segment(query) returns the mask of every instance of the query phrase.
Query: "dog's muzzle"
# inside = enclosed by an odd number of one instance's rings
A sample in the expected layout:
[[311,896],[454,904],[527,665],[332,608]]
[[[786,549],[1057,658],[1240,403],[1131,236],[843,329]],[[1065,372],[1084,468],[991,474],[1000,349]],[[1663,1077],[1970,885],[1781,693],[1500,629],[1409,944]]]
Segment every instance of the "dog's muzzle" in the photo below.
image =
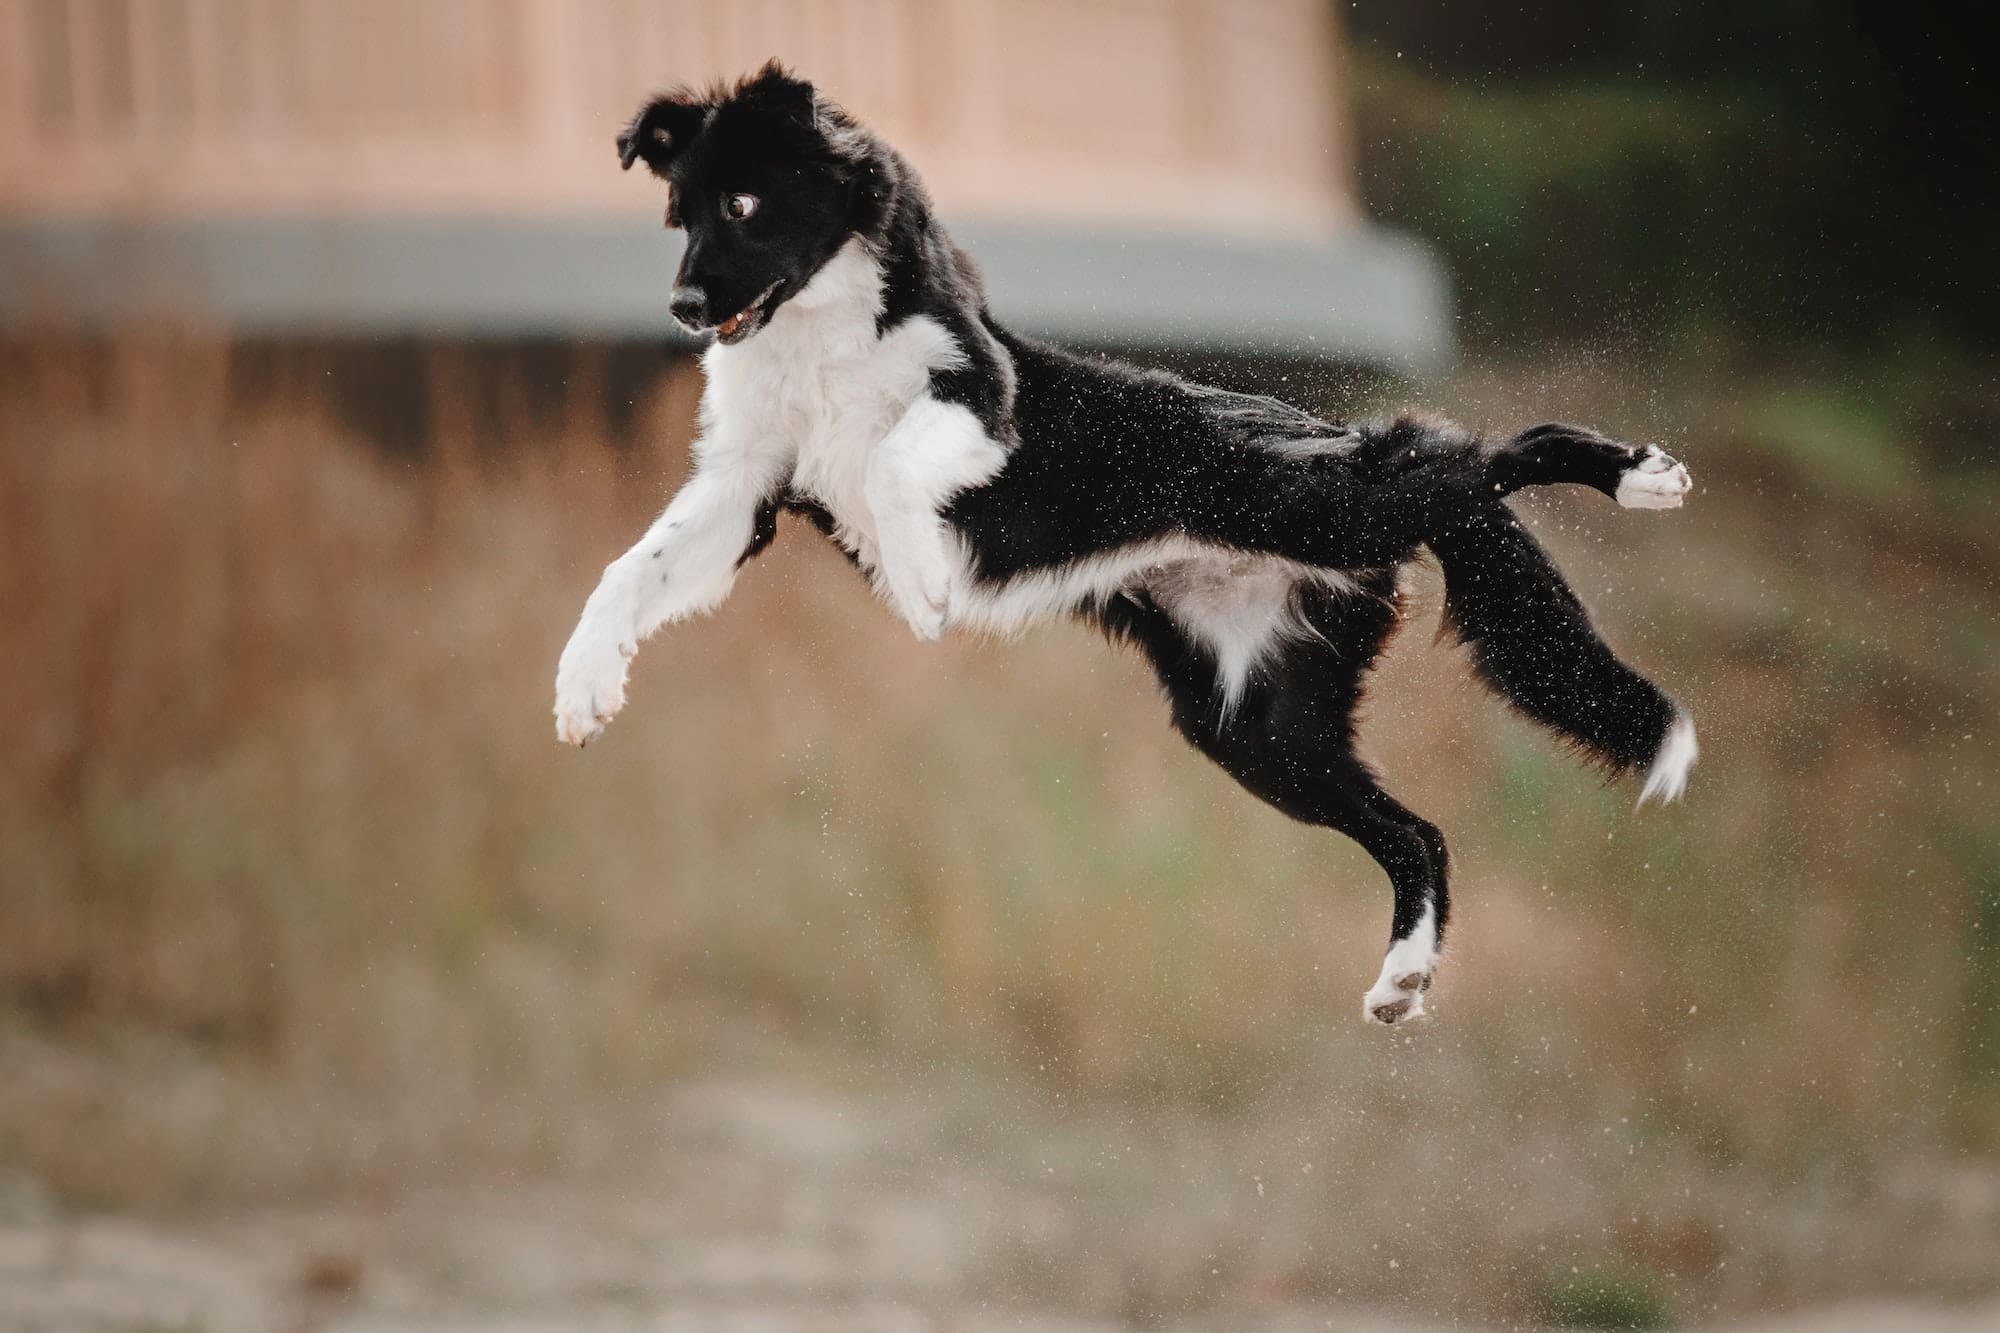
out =
[[706,331],[709,326],[707,296],[700,287],[676,287],[670,297],[669,311],[675,321],[691,331],[698,332]]

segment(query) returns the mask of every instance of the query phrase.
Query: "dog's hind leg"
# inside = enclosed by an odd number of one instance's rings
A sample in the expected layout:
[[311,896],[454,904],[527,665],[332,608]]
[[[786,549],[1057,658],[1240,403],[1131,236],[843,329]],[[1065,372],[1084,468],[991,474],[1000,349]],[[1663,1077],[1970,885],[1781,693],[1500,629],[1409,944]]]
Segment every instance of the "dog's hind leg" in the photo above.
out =
[[[1359,427],[1361,445],[1344,457],[1258,465],[1254,457],[1209,491],[1214,533],[1222,540],[1307,563],[1348,569],[1404,559],[1417,541],[1429,544],[1445,574],[1447,623],[1469,647],[1480,679],[1522,712],[1567,737],[1613,773],[1644,769],[1641,801],[1678,798],[1697,754],[1692,721],[1675,701],[1620,660],[1596,632],[1583,605],[1501,496],[1511,488],[1565,482],[1590,485],[1635,508],[1679,503],[1689,484],[1685,467],[1652,448],[1622,444],[1577,426],[1536,426],[1497,448],[1449,422],[1409,418]],[[1241,497],[1260,482],[1267,502],[1260,510]]]
[[[1448,886],[1449,858],[1441,831],[1385,793],[1369,767],[1348,748],[1337,753],[1316,755],[1324,776],[1299,798],[1273,803],[1300,819],[1341,831],[1361,845],[1388,874],[1394,894],[1389,945],[1376,981],[1363,997],[1364,1018],[1389,1025],[1421,1016],[1439,957],[1450,906]],[[1293,763],[1306,762],[1302,753],[1293,757]]]
[[1498,493],[1508,494],[1528,486],[1571,483],[1591,486],[1628,508],[1674,509],[1682,503],[1692,484],[1687,467],[1653,445],[1637,446],[1616,441],[1587,428],[1550,422],[1525,430],[1490,453],[1488,467]]
[[1654,447],[1623,444],[1581,427],[1551,424],[1531,428],[1501,445],[1484,444],[1475,433],[1446,421],[1408,416],[1358,425],[1359,446],[1343,454],[1322,458],[1270,450],[1242,450],[1231,456],[1235,466],[1210,473],[1186,501],[1183,522],[1190,532],[1205,539],[1332,569],[1374,568],[1399,563],[1435,534],[1482,521],[1501,497],[1528,486],[1572,483],[1592,486],[1629,508],[1669,508],[1679,506],[1691,485],[1686,467]]
[[1295,819],[1341,832],[1362,846],[1387,874],[1394,894],[1389,947],[1378,978],[1364,998],[1364,1017],[1388,1025],[1421,1016],[1449,916],[1448,854],[1442,832],[1389,795],[1354,749],[1353,728],[1364,673],[1397,623],[1393,575],[1382,570],[1365,577],[1361,595],[1302,589],[1301,610],[1317,636],[1276,644],[1257,666],[1233,707],[1223,708],[1221,676],[1214,656],[1151,597],[1112,600],[1099,615],[1108,627],[1142,646],[1171,697],[1175,726],[1187,740],[1254,794]]
[[1572,742],[1611,773],[1644,770],[1640,804],[1656,797],[1668,802],[1680,797],[1697,754],[1693,721],[1675,700],[1619,658],[1597,632],[1585,608],[1541,546],[1503,502],[1494,501],[1480,518],[1431,535],[1430,544],[1445,575],[1445,627],[1468,646],[1477,677],[1518,710]]

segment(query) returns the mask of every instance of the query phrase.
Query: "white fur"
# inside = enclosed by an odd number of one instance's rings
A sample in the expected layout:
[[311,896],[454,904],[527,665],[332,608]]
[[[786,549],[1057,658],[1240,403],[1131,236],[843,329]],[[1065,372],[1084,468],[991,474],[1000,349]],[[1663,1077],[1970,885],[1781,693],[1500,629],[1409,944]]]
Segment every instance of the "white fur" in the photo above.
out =
[[1252,670],[1270,651],[1285,641],[1315,633],[1297,614],[1296,589],[1305,579],[1346,592],[1356,587],[1348,575],[1298,564],[1279,557],[1246,553],[1177,534],[1093,554],[1060,566],[1029,572],[996,587],[966,583],[951,598],[951,625],[1003,635],[1016,634],[1031,625],[1104,601],[1125,591],[1145,589],[1180,628],[1216,656],[1225,714],[1239,700]]
[[1427,904],[1412,933],[1407,937],[1394,943],[1388,951],[1377,980],[1364,997],[1364,1017],[1367,1021],[1391,1025],[1414,1020],[1424,1015],[1424,995],[1439,958],[1435,911],[1432,905]]
[[878,338],[876,324],[882,301],[880,268],[856,241],[835,256],[798,297],[777,310],[767,328],[738,346],[711,348],[704,364],[710,378],[709,397],[718,413],[751,415],[793,444],[796,462],[791,485],[823,505],[836,521],[836,538],[872,569],[878,559],[876,521],[867,497],[870,462],[883,440],[928,389],[930,371],[963,363],[963,353],[941,327],[927,318],[911,319]]
[[1178,561],[1206,557],[1220,550],[1181,535],[1174,535],[1097,552],[1067,564],[1028,572],[997,586],[968,587],[952,608],[954,625],[1001,635],[1014,635],[1032,625],[1090,604],[1101,604],[1122,590],[1139,584]]
[[1148,590],[1177,625],[1216,657],[1223,718],[1233,714],[1255,666],[1284,642],[1316,636],[1318,632],[1301,617],[1297,593],[1306,580],[1351,593],[1356,586],[1345,574],[1303,566],[1280,558],[1219,551],[1214,554],[1169,565],[1145,581]]
[[1005,464],[1006,454],[967,408],[925,397],[914,403],[877,447],[868,462],[864,493],[877,533],[877,572],[890,601],[922,640],[940,636],[954,600],[954,590],[969,583],[964,548],[948,531],[939,511],[952,496],[993,476]]
[[937,322],[920,316],[878,336],[883,284],[878,264],[860,242],[850,242],[759,334],[736,346],[711,348],[704,362],[710,380],[705,402],[718,419],[752,419],[760,431],[787,441],[795,458],[791,487],[819,502],[835,520],[835,538],[855,554],[877,588],[922,639],[940,634],[962,563],[937,514],[954,493],[990,478],[1005,461],[1005,453],[967,409],[928,397],[931,372],[964,364],[964,352]]
[[1690,770],[1698,757],[1699,750],[1692,718],[1682,712],[1671,724],[1657,754],[1647,769],[1647,776],[1636,806],[1644,806],[1648,801],[1657,797],[1665,804],[1681,798],[1686,787]]
[[1691,477],[1686,467],[1655,447],[1649,445],[1640,456],[1621,476],[1615,494],[1616,503],[1628,508],[1667,509],[1680,507],[1691,486]]

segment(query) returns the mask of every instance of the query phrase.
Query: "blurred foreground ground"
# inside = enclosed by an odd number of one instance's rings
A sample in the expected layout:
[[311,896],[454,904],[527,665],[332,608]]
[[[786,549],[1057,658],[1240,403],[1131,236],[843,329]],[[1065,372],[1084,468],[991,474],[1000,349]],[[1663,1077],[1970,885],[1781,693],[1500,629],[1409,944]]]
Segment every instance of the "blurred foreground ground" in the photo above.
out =
[[[1189,1292],[1152,1288],[1172,1267],[1148,1268],[1152,1252],[1194,1244],[1236,1274],[1245,1240],[1297,1211],[1299,1198],[1264,1144],[1252,1159],[1271,1179],[1202,1150],[1186,1155],[1112,1125],[1017,1121],[1004,1126],[887,1090],[868,1097],[809,1089],[792,1077],[693,1082],[659,1098],[654,1145],[616,1173],[412,1193],[391,1203],[257,1209],[180,1222],[109,1216],[56,1218],[19,1206],[0,1227],[0,1325],[24,1333],[260,1332],[288,1328],[338,1333],[593,1333],[598,1330],[719,1330],[728,1333],[1105,1333],[1134,1328],[1232,1333],[1299,1333],[1323,1329],[1412,1333],[1483,1325],[1404,1318],[1259,1282],[1224,1307],[1188,1317]],[[1857,1302],[1714,1326],[1774,1333],[1972,1333],[2000,1326],[2000,1300],[1950,1304],[1908,1300]],[[1115,1249],[1124,1265],[1087,1274],[1126,1308],[1094,1316],[1064,1310],[1076,1260],[1095,1268]],[[1384,1237],[1376,1263],[1387,1272],[1423,1247]],[[1983,1181],[1985,1222],[2000,1212],[2000,1175]]]
[[[1625,514],[1586,494],[1524,505],[1615,643],[1695,709],[1705,750],[1686,804],[1643,813],[1469,687],[1457,654],[1434,648],[1436,579],[1415,577],[1415,611],[1374,693],[1364,734],[1396,791],[1452,837],[1460,905],[1431,1023],[1391,1036],[1357,1020],[1387,926],[1388,890],[1357,848],[1262,810],[1176,741],[1140,664],[1067,625],[1004,644],[916,645],[824,544],[792,524],[719,616],[668,632],[640,656],[627,715],[582,755],[552,742],[547,695],[556,654],[597,571],[654,512],[682,467],[694,372],[589,349],[500,367],[417,347],[400,391],[341,392],[353,360],[168,337],[117,345],[13,344],[0,363],[0,624],[0,948],[0,1326],[145,1328],[662,1326],[845,1309],[849,1327],[1103,1327],[1321,1327],[1365,1310],[1457,1325],[1710,1323],[1825,1308],[1992,1312],[2000,1276],[2000,854],[1995,733],[1994,383],[1948,364],[1765,365],[1698,348],[1483,364],[1407,397],[1500,430],[1560,417],[1659,442],[1692,464],[1698,488],[1680,515]],[[1278,387],[1306,404],[1353,408],[1354,388],[1300,373]]]

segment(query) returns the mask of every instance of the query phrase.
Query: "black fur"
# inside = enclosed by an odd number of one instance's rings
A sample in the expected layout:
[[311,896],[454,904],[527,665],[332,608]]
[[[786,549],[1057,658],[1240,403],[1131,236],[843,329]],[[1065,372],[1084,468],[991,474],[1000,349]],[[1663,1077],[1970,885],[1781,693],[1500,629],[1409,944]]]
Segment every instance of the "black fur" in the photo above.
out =
[[[1572,426],[1539,425],[1496,447],[1449,423],[1408,417],[1353,425],[1323,420],[1271,398],[1225,392],[1103,358],[1080,356],[1013,333],[992,320],[973,263],[951,243],[906,162],[805,84],[772,65],[734,89],[670,94],[647,105],[618,142],[624,165],[641,160],[673,185],[672,219],[687,228],[689,245],[676,287],[701,291],[708,324],[770,289],[766,319],[852,237],[860,237],[881,266],[883,332],[919,316],[937,321],[966,353],[965,365],[933,374],[931,394],[969,409],[1008,455],[996,476],[953,497],[942,515],[972,554],[972,577],[990,587],[1169,535],[1349,575],[1349,591],[1305,579],[1295,586],[1293,611],[1306,628],[1264,655],[1237,698],[1225,699],[1218,659],[1162,605],[1145,578],[1069,608],[1146,654],[1167,694],[1177,730],[1251,792],[1293,817],[1355,838],[1386,870],[1395,892],[1392,940],[1407,937],[1429,905],[1441,931],[1448,912],[1448,855],[1441,831],[1388,796],[1355,748],[1355,716],[1367,672],[1401,619],[1396,570],[1428,547],[1445,572],[1447,626],[1468,644],[1479,678],[1509,703],[1616,773],[1652,763],[1681,711],[1671,698],[1615,658],[1554,566],[1503,500],[1521,487],[1574,482],[1612,494],[1647,452]],[[837,525],[811,495],[775,493],[760,513],[745,561],[769,543],[778,506],[804,513],[830,535]],[[740,223],[724,219],[730,191],[766,191],[782,203]]]

